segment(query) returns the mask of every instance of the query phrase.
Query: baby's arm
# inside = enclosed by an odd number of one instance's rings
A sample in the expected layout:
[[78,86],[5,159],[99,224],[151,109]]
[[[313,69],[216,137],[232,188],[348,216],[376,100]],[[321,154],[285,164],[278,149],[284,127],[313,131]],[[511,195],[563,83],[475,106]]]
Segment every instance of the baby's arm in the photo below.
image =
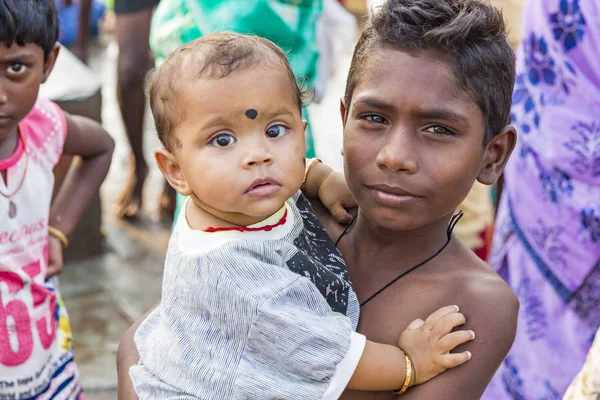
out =
[[[475,338],[473,331],[463,331],[451,332],[453,328],[465,323],[465,319],[456,306],[449,306],[436,311],[424,321],[416,320],[402,333],[398,342],[399,347],[381,344],[368,341],[366,345],[362,356],[348,385],[348,389],[370,391],[397,390],[426,382],[446,370],[462,364],[469,360],[471,356],[469,352],[453,354],[449,353],[454,348]],[[404,351],[409,356],[409,360],[412,364],[412,376],[407,387],[404,387],[407,372]]]
[[436,312],[425,321],[416,321],[401,335],[398,347],[365,341],[364,336],[352,331],[349,318],[333,311],[313,284],[305,278],[298,278],[295,282],[262,304],[249,332],[234,386],[234,397],[260,399],[268,397],[304,399],[337,399],[346,387],[358,390],[374,391],[397,390],[403,388],[406,375],[406,361],[402,348],[410,357],[415,374],[411,384],[423,383],[447,369],[469,360],[469,353],[447,354],[457,345],[473,339],[472,333],[467,331],[450,333],[453,328],[464,323],[464,316],[458,313],[456,307],[447,307]]
[[307,197],[312,198],[318,197],[327,208],[336,221],[343,224],[351,221],[352,217],[345,209],[357,206],[357,204],[349,188],[343,173],[334,171],[323,163],[315,159],[311,160],[307,160],[307,165],[306,178],[303,187],[303,192]]

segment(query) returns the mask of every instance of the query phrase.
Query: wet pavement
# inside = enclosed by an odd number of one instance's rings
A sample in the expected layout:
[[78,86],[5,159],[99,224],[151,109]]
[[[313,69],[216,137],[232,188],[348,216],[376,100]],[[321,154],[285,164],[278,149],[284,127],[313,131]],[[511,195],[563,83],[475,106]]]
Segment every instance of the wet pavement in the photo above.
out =
[[[116,398],[116,353],[121,336],[130,325],[159,300],[164,257],[168,243],[170,223],[159,220],[156,210],[163,183],[162,177],[153,160],[153,150],[160,145],[152,126],[151,116],[147,115],[145,138],[145,150],[150,170],[144,196],[144,216],[135,223],[125,222],[114,217],[113,211],[118,198],[129,177],[129,149],[116,100],[116,66],[117,46],[109,35],[90,45],[93,49],[89,64],[94,73],[101,79],[103,100],[102,116],[104,126],[117,142],[112,166],[101,192],[103,204],[103,229],[106,236],[106,250],[103,255],[82,261],[67,264],[61,276],[61,289],[71,320],[73,330],[75,355],[89,400],[111,400]],[[310,105],[311,122],[315,135],[317,155],[336,170],[342,169],[341,146],[342,142],[339,101],[343,93],[350,55],[347,51],[337,58],[338,66],[328,85],[327,92],[321,103]],[[507,15],[513,18],[515,5],[521,0],[496,0],[507,7]]]

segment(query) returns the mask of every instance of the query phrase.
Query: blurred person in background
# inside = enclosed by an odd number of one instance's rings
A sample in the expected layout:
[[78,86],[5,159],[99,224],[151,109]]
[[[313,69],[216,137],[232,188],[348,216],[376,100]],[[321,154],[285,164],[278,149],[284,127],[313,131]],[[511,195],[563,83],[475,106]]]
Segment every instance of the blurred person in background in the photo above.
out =
[[594,342],[586,360],[584,366],[568,388],[563,400],[596,400],[600,399],[600,337],[597,332]]
[[[306,85],[314,85],[317,75],[319,54],[317,42],[317,27],[323,8],[323,0],[302,0],[293,2],[282,0],[250,0],[241,2],[237,0],[170,0],[161,2],[156,11],[151,32],[151,45],[158,64],[175,49],[183,44],[207,34],[225,30],[260,36],[270,40],[286,51],[292,68],[297,78]],[[313,139],[309,124],[306,133],[306,157],[310,158],[315,156]],[[184,199],[178,195],[176,217]],[[306,108],[303,112],[303,119],[308,120]]]
[[529,0],[525,6],[521,42],[517,56],[517,77],[514,92],[511,118],[519,133],[519,143],[505,171],[505,183],[498,212],[491,264],[515,291],[521,303],[517,336],[513,347],[484,396],[487,400],[522,399],[559,399],[582,366],[600,322],[600,3],[596,1],[558,0]]
[[[130,219],[139,217],[142,211],[143,189],[149,170],[143,151],[143,139],[144,117],[146,105],[144,90],[146,74],[154,66],[154,60],[149,44],[150,29],[153,12],[160,0],[114,0],[114,10],[116,17],[116,38],[119,47],[117,85],[119,103],[127,136],[132,150],[132,161],[133,167],[130,179],[117,205],[117,216]],[[171,217],[174,210],[174,192],[165,181],[165,188],[159,204],[159,211],[161,215]],[[176,1],[170,0],[166,4]]]
[[62,45],[69,47],[74,54],[83,62],[87,62],[88,54],[88,45],[90,36],[94,36],[98,35],[101,21],[105,14],[106,6],[104,0],[55,0],[58,11],[59,19],[59,40]]
[[[58,275],[63,269],[63,249],[69,246],[68,240],[108,172],[114,147],[111,137],[96,121],[65,113],[53,102],[39,98],[40,85],[48,80],[60,49],[57,41],[59,32],[58,13],[54,0],[1,0],[0,5],[0,138],[0,399],[51,399],[85,400],[79,372],[73,357],[72,336],[69,318],[60,294]],[[70,172],[53,197],[56,181],[52,171],[63,155],[81,157],[80,166]]]

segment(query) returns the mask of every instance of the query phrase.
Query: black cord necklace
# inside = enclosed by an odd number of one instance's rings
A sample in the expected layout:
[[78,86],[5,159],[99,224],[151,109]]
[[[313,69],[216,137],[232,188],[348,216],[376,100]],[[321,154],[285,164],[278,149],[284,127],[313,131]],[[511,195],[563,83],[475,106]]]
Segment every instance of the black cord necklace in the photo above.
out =
[[[435,258],[447,247],[451,240],[453,231],[456,225],[463,216],[463,211],[458,211],[460,212],[452,216],[447,231],[447,241],[437,252],[428,258],[405,271],[389,282],[360,304],[361,307],[363,307],[381,293],[399,280]],[[337,247],[340,241],[354,224],[357,218],[356,216],[349,225],[345,228],[340,236],[335,243],[336,247]]]

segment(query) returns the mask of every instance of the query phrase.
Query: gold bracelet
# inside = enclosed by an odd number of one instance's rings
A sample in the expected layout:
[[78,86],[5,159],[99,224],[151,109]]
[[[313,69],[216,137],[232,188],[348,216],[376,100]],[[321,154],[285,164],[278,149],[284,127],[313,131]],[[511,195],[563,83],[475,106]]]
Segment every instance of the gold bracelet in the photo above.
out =
[[48,233],[56,238],[60,241],[64,248],[67,248],[69,245],[69,241],[67,237],[63,232],[56,228],[52,226],[48,226]]
[[397,391],[393,391],[394,394],[404,394],[408,388],[409,387],[412,376],[412,371],[413,369],[412,362],[409,356],[404,352],[404,354],[406,365],[406,375],[404,383],[401,389]]
[[308,173],[312,165],[316,162],[322,162],[322,160],[318,158],[312,158],[306,160],[305,172],[303,182],[301,188],[301,192],[306,192],[306,185],[307,181]]

